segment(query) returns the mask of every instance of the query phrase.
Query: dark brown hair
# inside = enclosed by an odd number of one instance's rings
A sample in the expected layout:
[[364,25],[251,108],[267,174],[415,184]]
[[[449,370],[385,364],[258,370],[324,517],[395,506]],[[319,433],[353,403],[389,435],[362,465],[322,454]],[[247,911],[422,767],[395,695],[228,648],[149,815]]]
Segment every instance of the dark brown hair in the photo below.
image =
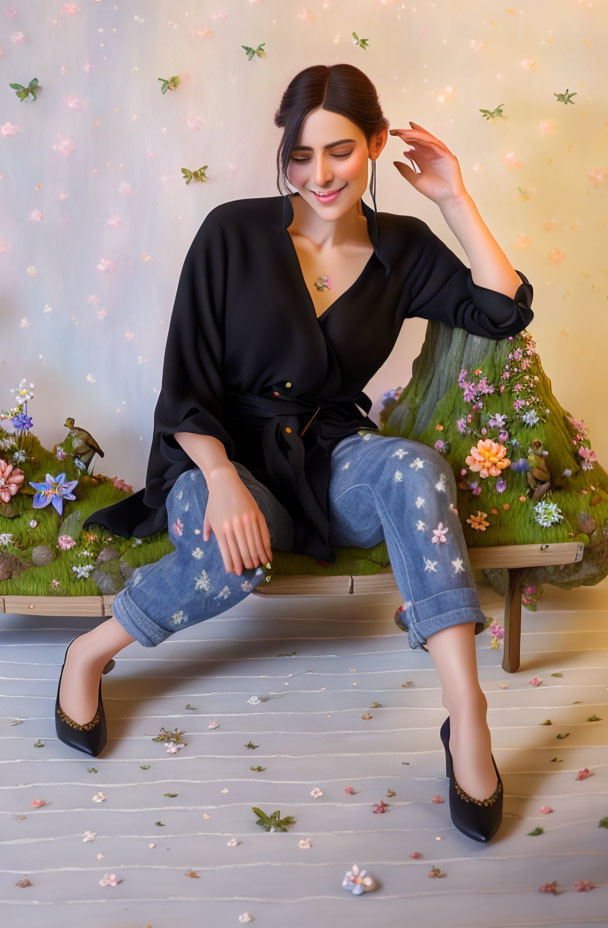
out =
[[277,187],[282,195],[280,183],[281,179],[285,181],[292,148],[296,143],[302,123],[309,112],[321,106],[326,110],[338,113],[349,119],[363,131],[368,145],[373,134],[390,125],[389,121],[383,114],[374,84],[360,69],[345,62],[333,65],[313,65],[299,72],[290,82],[282,97],[280,105],[274,116],[275,125],[285,130],[276,156],[277,172]]

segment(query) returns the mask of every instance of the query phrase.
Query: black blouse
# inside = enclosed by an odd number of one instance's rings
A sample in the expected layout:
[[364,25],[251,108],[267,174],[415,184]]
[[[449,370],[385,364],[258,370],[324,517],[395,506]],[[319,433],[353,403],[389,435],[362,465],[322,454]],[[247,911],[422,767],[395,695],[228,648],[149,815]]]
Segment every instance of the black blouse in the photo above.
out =
[[373,403],[362,390],[390,355],[405,319],[416,316],[444,323],[496,341],[519,333],[531,322],[533,289],[525,274],[514,298],[475,284],[470,270],[419,217],[375,211],[360,200],[374,250],[358,279],[318,317],[288,228],[294,216],[290,195],[236,199],[214,207],[204,219],[186,255],[177,288],[164,354],[161,389],[156,405],[145,487],[115,504],[91,514],[83,524],[101,523],[117,535],[142,537],[167,529],[166,498],[177,477],[195,465],[172,435],[180,431],[211,435],[223,442],[230,460],[242,462],[289,510],[295,522],[295,552],[334,562],[336,553],[329,544],[328,494],[331,450],[338,441],[359,430],[380,428],[367,414]]

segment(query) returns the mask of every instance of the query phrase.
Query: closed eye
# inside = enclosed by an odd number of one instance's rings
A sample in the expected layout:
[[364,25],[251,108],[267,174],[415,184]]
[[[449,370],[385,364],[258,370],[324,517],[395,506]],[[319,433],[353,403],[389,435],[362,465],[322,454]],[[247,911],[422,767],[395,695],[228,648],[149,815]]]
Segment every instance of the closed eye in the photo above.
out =
[[[292,157],[291,160],[297,163],[305,163],[309,161],[309,158],[300,158]],[[344,158],[349,156],[353,153],[351,151],[346,153],[334,154],[331,156],[338,158]]]

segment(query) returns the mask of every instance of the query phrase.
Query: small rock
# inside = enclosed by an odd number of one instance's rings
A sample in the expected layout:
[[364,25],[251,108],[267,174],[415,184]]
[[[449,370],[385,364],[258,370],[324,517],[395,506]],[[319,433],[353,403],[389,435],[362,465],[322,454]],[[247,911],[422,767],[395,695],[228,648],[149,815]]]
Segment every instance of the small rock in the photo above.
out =
[[112,574],[107,573],[101,568],[97,568],[92,572],[91,577],[97,585],[101,593],[111,595],[120,592],[124,587],[124,583],[122,583]]
[[118,551],[116,547],[111,545],[103,548],[100,552],[95,562],[99,564],[115,560],[119,557]]
[[31,567],[30,563],[22,560],[14,555],[0,552],[0,581],[16,578],[19,574]]
[[56,554],[47,544],[41,544],[33,548],[32,553],[32,562],[34,566],[43,566],[55,560]]
[[135,569],[127,562],[124,559],[120,558],[118,563],[122,576],[127,581]]

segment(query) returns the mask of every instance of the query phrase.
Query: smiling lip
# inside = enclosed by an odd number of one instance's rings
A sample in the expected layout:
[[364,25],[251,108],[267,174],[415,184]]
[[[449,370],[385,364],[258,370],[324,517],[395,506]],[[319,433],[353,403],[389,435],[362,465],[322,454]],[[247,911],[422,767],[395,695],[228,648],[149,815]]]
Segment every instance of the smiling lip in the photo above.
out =
[[327,195],[320,195],[313,191],[312,191],[319,201],[326,203],[335,201],[340,192],[344,189],[344,187],[337,190]]

